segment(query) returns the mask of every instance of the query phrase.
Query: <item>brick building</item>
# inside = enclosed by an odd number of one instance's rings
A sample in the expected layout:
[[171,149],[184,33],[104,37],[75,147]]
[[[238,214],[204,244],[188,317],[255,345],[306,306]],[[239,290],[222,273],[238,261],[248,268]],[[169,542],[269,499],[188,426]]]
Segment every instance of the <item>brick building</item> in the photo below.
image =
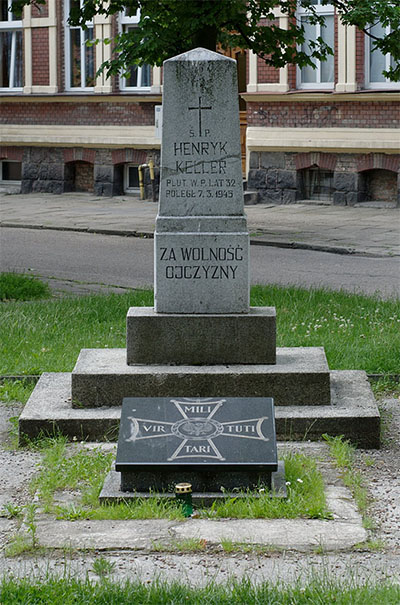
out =
[[[79,190],[107,196],[138,191],[138,166],[152,160],[158,165],[160,143],[154,128],[154,107],[162,102],[162,69],[147,66],[131,69],[128,77],[107,79],[95,76],[97,68],[111,53],[110,45],[85,46],[85,40],[110,38],[119,31],[135,27],[136,18],[124,14],[112,17],[96,16],[86,31],[66,24],[71,0],[47,0],[47,5],[25,7],[22,20],[18,20],[9,9],[13,0],[0,0],[0,186],[20,188],[22,192],[41,191],[57,193]],[[400,178],[399,132],[397,128],[400,112],[399,84],[388,82],[381,72],[390,64],[391,57],[370,49],[370,40],[355,28],[344,26],[331,6],[319,6],[320,0],[316,0],[317,8],[326,14],[326,28],[310,25],[306,12],[299,9],[298,17],[303,20],[309,39],[321,35],[334,49],[334,55],[314,70],[290,65],[280,69],[268,67],[252,53],[231,53],[238,61],[243,141],[243,163],[249,187],[258,193],[253,198],[260,202],[289,203],[302,199],[315,199],[350,205],[364,201],[399,202]],[[288,28],[288,18],[277,11],[276,18],[282,28]],[[379,26],[375,26],[375,35],[380,33]]]

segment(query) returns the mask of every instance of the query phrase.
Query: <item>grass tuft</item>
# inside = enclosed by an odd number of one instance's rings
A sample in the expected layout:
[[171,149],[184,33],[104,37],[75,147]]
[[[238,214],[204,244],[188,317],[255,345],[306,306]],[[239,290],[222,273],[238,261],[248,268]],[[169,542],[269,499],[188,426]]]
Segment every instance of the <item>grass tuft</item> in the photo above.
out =
[[9,380],[5,379],[4,381],[0,383],[0,401],[6,403],[19,402],[25,404],[28,400],[36,384],[30,380]]
[[395,397],[400,398],[400,381],[394,379],[390,377],[383,377],[379,379],[371,382],[371,387],[373,391],[375,396],[378,400],[384,397]]
[[215,501],[211,507],[200,511],[201,516],[209,518],[296,518],[300,517],[311,518],[332,518],[326,506],[323,480],[314,459],[298,453],[292,453],[284,456],[286,483],[288,494],[288,498],[271,497],[267,490],[260,489],[256,495],[252,491],[240,492],[238,496],[221,501]]
[[101,578],[102,578],[111,574],[115,571],[115,562],[110,561],[104,557],[99,557],[94,560],[93,565],[93,572]]
[[[105,477],[111,466],[114,456],[113,452],[104,452],[100,448],[90,449],[82,449],[73,453],[67,450],[66,438],[62,437],[43,439],[35,446],[43,451],[42,469],[38,475],[32,480],[31,487],[43,503],[45,512],[53,511],[54,496],[57,491],[65,489],[73,490],[80,488],[89,500],[89,495],[96,502]],[[78,518],[75,511],[75,518]]]
[[28,301],[36,299],[51,298],[51,291],[48,285],[35,277],[22,274],[2,272],[4,273],[0,273],[0,301],[6,301],[10,300],[21,301]]
[[372,528],[372,522],[366,515],[367,510],[370,503],[368,492],[364,484],[364,479],[361,472],[354,469],[353,465],[354,461],[356,446],[352,444],[347,440],[343,440],[343,436],[338,436],[332,437],[325,434],[322,437],[328,444],[332,455],[335,460],[336,465],[341,471],[342,478],[344,483],[351,491],[361,514],[364,520],[365,529]]

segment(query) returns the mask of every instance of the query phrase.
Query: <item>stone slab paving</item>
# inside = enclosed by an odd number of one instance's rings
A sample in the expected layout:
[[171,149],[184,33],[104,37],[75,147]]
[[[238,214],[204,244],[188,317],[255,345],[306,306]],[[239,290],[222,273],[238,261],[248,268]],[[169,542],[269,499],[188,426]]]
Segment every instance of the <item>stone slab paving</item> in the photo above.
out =
[[[264,204],[245,207],[252,244],[300,247],[344,253],[354,253],[375,256],[400,256],[400,208],[362,208],[330,206],[299,203],[290,205],[275,206]],[[153,237],[158,204],[127,196],[101,198],[85,193],[72,193],[56,196],[48,194],[9,195],[0,192],[0,225],[7,226],[78,230]]]
[[328,551],[345,550],[365,541],[368,535],[361,524],[361,520],[345,522],[341,521],[305,520],[230,520],[216,521],[195,519],[180,523],[157,519],[144,521],[69,521],[38,521],[37,537],[40,545],[49,548],[62,548],[84,550],[121,550],[144,549],[150,551],[155,548],[168,550],[175,542],[179,548],[179,542],[185,540],[203,540],[210,545],[219,545],[225,541],[242,544],[267,546],[273,549],[291,550],[305,552],[319,549]]

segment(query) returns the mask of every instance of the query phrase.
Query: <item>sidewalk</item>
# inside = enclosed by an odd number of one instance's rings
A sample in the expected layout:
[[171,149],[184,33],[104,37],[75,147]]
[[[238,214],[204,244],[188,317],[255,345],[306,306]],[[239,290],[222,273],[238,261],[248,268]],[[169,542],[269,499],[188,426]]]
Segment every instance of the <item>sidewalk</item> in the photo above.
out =
[[[344,254],[358,254],[372,256],[400,256],[400,208],[349,207],[301,203],[290,205],[278,205],[262,204],[245,207],[252,244],[311,249]],[[128,196],[121,196],[110,198],[100,198],[88,193],[72,193],[56,195],[38,193],[25,195],[0,193],[0,225],[7,227],[24,227],[96,232],[106,234],[153,237],[157,204]]]

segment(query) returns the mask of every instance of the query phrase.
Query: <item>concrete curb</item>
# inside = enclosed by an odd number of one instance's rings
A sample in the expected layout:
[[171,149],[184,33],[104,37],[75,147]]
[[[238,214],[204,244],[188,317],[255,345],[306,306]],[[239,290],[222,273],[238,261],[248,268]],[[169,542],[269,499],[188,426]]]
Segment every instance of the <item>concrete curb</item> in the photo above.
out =
[[340,520],[298,519],[253,520],[245,519],[231,520],[225,519],[218,521],[193,519],[181,522],[155,519],[139,521],[133,520],[99,521],[90,520],[82,521],[55,521],[39,520],[37,527],[37,538],[41,547],[60,549],[66,548],[104,551],[115,550],[140,550],[153,551],[155,542],[158,550],[171,550],[171,546],[185,540],[205,541],[209,545],[216,546],[227,540],[235,544],[262,545],[275,550],[288,550],[304,552],[320,549],[327,551],[346,550],[367,540],[367,531],[362,527],[361,519],[346,521]]

